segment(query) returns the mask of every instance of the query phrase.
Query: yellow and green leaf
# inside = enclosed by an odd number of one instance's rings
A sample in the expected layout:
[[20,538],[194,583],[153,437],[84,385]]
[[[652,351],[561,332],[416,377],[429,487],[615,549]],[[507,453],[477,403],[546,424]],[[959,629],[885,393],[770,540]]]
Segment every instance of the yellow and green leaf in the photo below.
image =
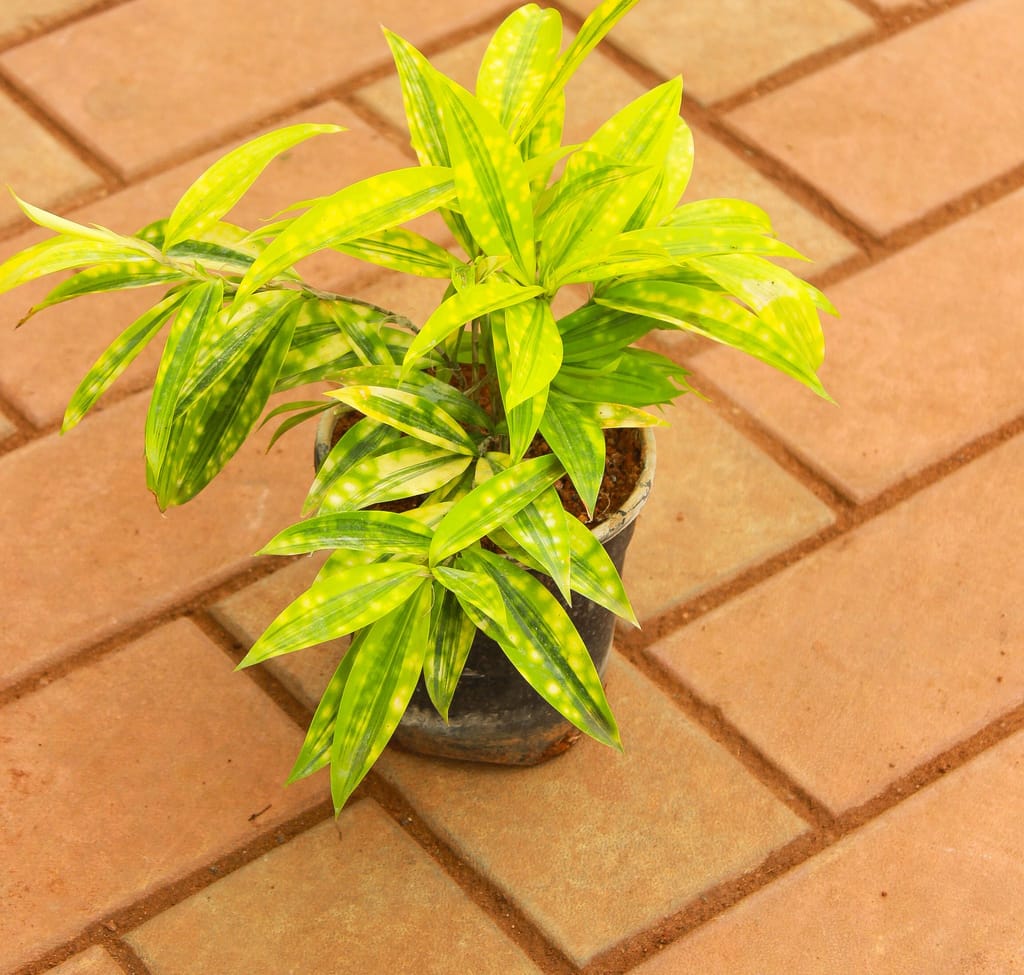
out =
[[296,219],[268,245],[249,270],[239,286],[237,301],[243,301],[248,295],[302,258],[322,249],[365,237],[413,219],[449,202],[456,195],[451,171],[444,167],[412,167],[379,174],[350,185],[321,200]]
[[363,414],[402,431],[423,442],[439,446],[453,452],[472,456],[477,453],[477,444],[460,423],[440,406],[428,399],[413,392],[381,386],[357,385],[331,391],[325,394],[344,403]]
[[483,253],[494,256],[511,255],[524,285],[532,283],[536,272],[534,230],[530,184],[520,153],[505,130],[473,96],[453,83],[448,83],[444,90],[444,124],[461,213]]
[[467,547],[495,528],[503,525],[517,512],[528,504],[564,473],[561,463],[552,454],[523,461],[488,478],[457,502],[437,527],[430,548],[430,562],[432,566]]
[[319,134],[341,132],[345,128],[335,125],[299,124],[274,130],[248,142],[228,153],[210,166],[186,191],[172,212],[165,229],[164,242],[165,251],[187,238],[199,238],[235,205],[265,168],[275,157],[307,139]]
[[[586,646],[564,610],[549,591],[529,573],[505,559],[481,549],[464,553],[463,560],[466,567],[491,577],[501,592],[508,624],[504,629],[492,624],[485,630],[499,645],[516,668],[542,697],[574,725],[600,742],[622,750],[618,730],[605,696],[600,677]],[[478,604],[477,610],[486,617],[490,607]]]
[[406,600],[421,586],[428,573],[422,565],[398,561],[388,561],[320,574],[311,586],[281,613],[255,643],[238,667],[248,667],[274,657],[347,635],[378,620]]
[[433,587],[427,580],[414,580],[419,584],[396,607],[372,624],[361,642],[346,679],[340,700],[330,755],[331,794],[336,813],[341,808],[383,750],[405,712],[420,675],[428,645],[429,631],[422,621],[430,618]]
[[359,511],[355,512],[334,512],[314,517],[291,526],[278,534],[256,554],[277,555],[305,554],[326,549],[361,549],[365,551],[426,559],[432,531],[418,521],[403,514],[384,511]]

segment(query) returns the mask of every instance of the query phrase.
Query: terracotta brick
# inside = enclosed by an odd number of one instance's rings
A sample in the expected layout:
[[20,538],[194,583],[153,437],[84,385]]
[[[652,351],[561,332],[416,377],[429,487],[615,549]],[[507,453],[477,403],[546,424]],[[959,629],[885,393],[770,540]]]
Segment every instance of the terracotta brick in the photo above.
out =
[[[14,187],[19,196],[43,206],[54,205],[78,193],[100,186],[101,178],[44,128],[7,97],[0,92],[0,130],[5,134],[0,143],[0,185]],[[0,228],[28,222],[7,191],[0,195]]]
[[140,926],[127,937],[153,975],[278,975],[283,972],[300,972],[304,975],[365,975],[370,972],[415,972],[427,975],[472,971],[475,975],[534,975],[539,971],[458,888],[372,801],[363,801],[343,812],[338,825],[323,823]]
[[94,0],[6,0],[0,11],[0,39],[7,41],[16,39],[32,31],[41,29],[58,19],[87,9],[94,4]]
[[1019,38],[1024,30],[1024,8],[1015,0],[980,0],[958,7],[798,81],[730,114],[727,120],[825,191],[836,203],[878,235],[887,234],[1024,161],[1024,104],[1018,95],[1024,86],[1024,64],[1019,56]]
[[[157,629],[139,641],[29,693],[0,711],[0,748],[8,784],[0,794],[0,840],[5,910],[0,916],[0,967],[8,971],[77,934],[81,929],[210,860],[244,844],[255,835],[322,800],[322,782],[283,786],[301,739],[298,729],[243,675],[233,674],[230,660],[192,625],[182,621]],[[249,815],[269,806],[255,824]]]
[[[29,418],[40,426],[57,423],[76,385],[108,342],[158,299],[157,289],[83,298],[45,311],[15,332],[4,324],[17,322],[32,304],[42,299],[55,282],[43,281],[24,286],[0,297],[0,390],[16,402]],[[281,123],[328,122],[347,125],[350,132],[315,138],[276,159],[227,219],[254,228],[284,207],[301,200],[333,192],[342,185],[410,162],[398,149],[337,103],[327,102]],[[169,215],[181,193],[225,150],[217,150],[71,215],[80,222],[96,222],[121,232],[133,232],[151,221]],[[367,273],[368,265],[332,252],[322,252],[302,262],[302,273],[313,283],[329,287]],[[138,359],[119,382],[125,389],[139,389],[151,383],[159,357],[158,345]],[[3,245],[2,256],[6,256],[44,236],[33,231]],[[437,225],[427,222],[428,232]]]
[[[213,615],[246,647],[250,646],[285,607],[302,593],[312,582],[324,559],[318,555],[295,561],[280,570],[225,598],[211,608]],[[312,710],[319,701],[323,690],[333,674],[349,641],[344,638],[270,660],[265,665],[296,697]]]
[[723,915],[634,972],[638,975],[674,975],[691,971],[709,975],[761,975],[766,972],[818,975],[823,972],[869,971],[874,975],[922,975],[939,972],[1002,975],[1024,969],[1024,848],[1019,815],[1024,803],[1024,736],[1018,734],[947,778],[926,789]]
[[818,274],[832,265],[857,253],[857,246],[795,201],[781,189],[702,130],[694,129],[695,155],[694,172],[684,198],[688,201],[722,197],[748,200],[763,208],[771,218],[776,235],[808,258],[813,263],[784,259],[780,263],[803,276]]
[[[476,22],[504,5],[494,0],[453,0],[441,7],[429,0],[382,0],[372,8],[297,0],[283,17],[276,0],[187,0],[169,5],[158,0],[139,0],[113,8],[5,53],[0,63],[85,141],[125,173],[136,173],[324,92],[369,67],[390,62],[388,49],[379,29],[382,22],[418,45]],[[118,51],[117,61],[110,61],[110,51]]]
[[1015,439],[654,646],[652,654],[725,715],[807,789],[837,812],[864,803],[894,780],[972,734],[1021,701],[1024,690],[1024,661],[1014,650],[1024,638],[1024,609],[1018,595],[1024,585],[1024,566],[1018,556],[1024,537],[1016,498],[1024,466],[1024,438]]
[[48,971],[47,975],[124,975],[123,971],[103,948],[95,946],[71,958],[62,964]]
[[0,520],[5,536],[0,562],[5,597],[19,612],[9,615],[0,633],[1,686],[78,648],[187,598],[250,564],[251,554],[297,516],[307,484],[308,443],[285,438],[266,456],[263,435],[240,450],[218,482],[190,504],[161,515],[144,484],[143,428],[147,397],[141,394],[116,404],[66,437],[47,436],[0,458]]
[[[711,102],[736,92],[798,60],[872,29],[873,21],[850,4],[839,0],[820,0],[812,4],[791,0],[733,0],[726,4],[712,0],[698,0],[682,4],[674,0],[646,0],[615,26],[612,40],[634,58],[668,78],[681,73],[689,91],[703,102]],[[592,0],[567,0],[567,6],[583,17],[598,5]]]
[[624,580],[638,616],[642,621],[729,578],[826,527],[834,519],[829,509],[728,424],[716,416],[709,404],[689,396],[664,413],[672,427],[656,431],[658,450],[654,491],[640,518],[627,558]]
[[707,888],[756,866],[772,851],[802,832],[803,822],[769,794],[732,757],[674,710],[660,692],[628,665],[613,658],[609,672],[609,696],[625,742],[624,756],[587,738],[556,760],[528,770],[429,761],[390,750],[377,768],[404,793],[434,829],[519,905],[580,966],[595,954],[677,910]]
[[701,356],[698,368],[779,435],[810,464],[855,500],[863,501],[955,452],[959,447],[1019,415],[1024,407],[1019,378],[1024,370],[1024,352],[1017,340],[1024,287],[1019,268],[1024,256],[1024,192],[1019,191],[827,291],[843,317],[826,321],[827,354],[821,376],[839,408],[818,400],[789,379],[731,350],[711,351]]

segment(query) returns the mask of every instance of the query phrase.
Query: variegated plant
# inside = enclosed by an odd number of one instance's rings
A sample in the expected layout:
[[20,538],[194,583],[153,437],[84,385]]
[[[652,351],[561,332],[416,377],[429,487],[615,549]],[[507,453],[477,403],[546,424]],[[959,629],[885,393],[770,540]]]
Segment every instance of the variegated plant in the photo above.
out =
[[[296,125],[259,137],[216,162],[186,192],[169,217],[130,236],[76,223],[21,202],[25,214],[56,235],[19,253],[0,267],[0,292],[56,271],[76,270],[28,314],[84,294],[153,286],[162,297],[105,350],[72,397],[62,428],[71,429],[150,341],[167,333],[145,428],[146,480],[162,508],[188,501],[220,471],[259,420],[271,394],[327,379],[335,387],[325,399],[300,401],[271,411],[290,414],[277,434],[340,403],[361,415],[331,451],[310,488],[305,519],[280,533],[263,551],[277,555],[331,552],[311,588],[285,609],[247,654],[242,667],[352,633],[351,648],[325,691],[292,775],[296,779],[329,764],[335,805],[340,808],[389,740],[421,675],[438,712],[446,716],[472,639],[479,629],[494,639],[536,691],[587,734],[616,747],[620,737],[589,654],[564,609],[538,577],[547,575],[567,601],[576,592],[635,623],[619,574],[591,532],[565,511],[553,484],[566,474],[591,513],[605,469],[604,429],[660,424],[646,409],[687,391],[682,368],[632,344],[653,329],[685,329],[741,349],[824,394],[815,373],[824,353],[817,309],[831,310],[821,293],[767,258],[799,256],[773,236],[768,217],[752,204],[726,199],[679,203],[692,168],[692,136],[680,116],[681,81],[668,80],[621,110],[582,145],[561,145],[565,84],[584,58],[636,0],[603,0],[563,52],[559,13],[528,4],[505,19],[486,50],[473,95],[440,73],[408,42],[388,32],[419,166],[382,173],[298,206],[287,219],[250,231],[223,219],[273,157],[315,134],[342,131],[335,125]],[[414,323],[373,304],[313,287],[294,271],[295,262],[325,247],[404,273],[450,280],[446,296],[425,322]],[[458,244],[449,251],[402,225],[436,210]],[[557,320],[551,310],[555,294],[569,284],[591,286],[586,302]],[[416,497],[417,505],[398,514],[382,503]],[[552,452],[527,456],[538,435]]]

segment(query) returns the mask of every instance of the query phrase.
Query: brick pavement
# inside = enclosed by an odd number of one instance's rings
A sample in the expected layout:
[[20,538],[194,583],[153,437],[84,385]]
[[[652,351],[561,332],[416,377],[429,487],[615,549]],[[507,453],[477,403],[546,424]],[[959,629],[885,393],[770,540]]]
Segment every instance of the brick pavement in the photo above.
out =
[[[93,356],[138,307],[132,295],[62,306],[16,332],[0,324],[0,887],[0,975],[501,973],[682,975],[780,973],[1024,974],[1024,609],[1022,262],[1024,258],[1024,9],[1018,0],[643,0],[572,87],[575,134],[649,85],[681,71],[698,152],[691,196],[741,196],[767,206],[781,235],[817,260],[813,273],[844,314],[827,325],[826,384],[842,405],[832,408],[738,353],[660,334],[656,344],[688,365],[711,402],[681,401],[659,439],[658,479],[626,572],[644,630],[621,633],[608,681],[627,747],[623,757],[587,742],[538,770],[474,769],[389,752],[334,827],[323,778],[284,788],[287,769],[338,646],[232,675],[231,666],[282,601],[305,586],[315,564],[260,561],[250,554],[299,509],[309,444],[287,438],[267,457],[255,443],[197,503],[162,517],[143,488],[140,419],[156,363],[143,356],[99,411],[63,440],[56,432],[64,403]],[[468,82],[484,36],[511,5],[493,0],[389,0],[378,4],[223,0],[7,0],[0,8],[0,180],[35,202],[129,231],[161,214],[214,153],[285,119],[342,122],[353,131],[295,149],[257,184],[243,220],[411,158],[398,127],[395,85],[378,21],[426,46],[453,75]],[[435,299],[428,282],[396,287],[347,261],[316,261],[308,270],[334,285],[363,277],[377,298],[416,316]],[[0,254],[24,245],[34,234],[9,202],[0,202]],[[1,319],[12,325],[34,294],[0,299]],[[574,30],[595,0],[563,0],[565,23]]]

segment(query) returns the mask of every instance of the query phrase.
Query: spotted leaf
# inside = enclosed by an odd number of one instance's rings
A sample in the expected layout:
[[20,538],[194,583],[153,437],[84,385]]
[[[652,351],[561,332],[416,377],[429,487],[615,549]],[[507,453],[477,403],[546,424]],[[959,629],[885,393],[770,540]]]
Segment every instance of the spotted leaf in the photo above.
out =
[[341,696],[330,755],[332,799],[336,813],[342,807],[383,750],[405,712],[420,675],[428,645],[429,631],[422,621],[431,617],[432,585],[417,579],[418,586],[395,608],[372,625],[358,648]]
[[[529,573],[505,559],[481,549],[464,554],[465,565],[490,576],[500,590],[506,611],[507,628],[493,624],[485,630],[500,646],[514,666],[540,695],[574,725],[600,742],[621,750],[621,741],[598,674],[588,651],[572,622],[551,593]],[[489,615],[487,605],[476,607],[483,615]]]
[[557,373],[562,361],[561,337],[551,311],[550,303],[543,299],[532,299],[509,307],[492,317],[492,336],[495,358],[495,367],[502,382],[501,391],[506,410],[511,410],[545,389]]
[[541,288],[533,286],[528,287],[498,279],[491,279],[483,283],[470,285],[445,300],[430,316],[412,342],[404,359],[403,367],[407,372],[415,361],[458,329],[475,319],[494,311],[522,302],[540,293]]
[[592,517],[605,467],[605,440],[600,425],[584,413],[567,397],[552,390],[548,398],[548,406],[540,425],[540,431],[570,478],[588,513]]
[[760,207],[742,200],[723,198],[717,198],[691,202],[676,207],[664,222],[674,226],[730,228],[740,230],[744,230],[767,235],[773,232],[770,218]]
[[598,404],[613,403],[637,407],[644,407],[672,402],[681,394],[691,391],[686,382],[687,371],[675,362],[660,354],[637,348],[626,348],[618,355],[610,366],[590,367],[582,363],[564,367],[553,385],[561,392],[575,399]]
[[522,283],[532,283],[536,272],[533,213],[529,179],[519,152],[504,129],[474,97],[453,83],[448,83],[444,90],[444,123],[461,213],[483,253],[494,256],[512,255]]
[[358,259],[397,271],[430,278],[448,278],[459,262],[452,254],[422,235],[400,228],[391,228],[347,243],[336,245],[335,249]]
[[323,692],[309,727],[301,749],[287,780],[291,783],[311,775],[328,764],[341,697],[360,644],[365,637],[366,629],[355,636]]
[[332,447],[318,470],[303,506],[303,514],[307,514],[321,506],[335,482],[366,459],[378,453],[391,449],[401,437],[400,431],[370,418],[363,418],[350,427]]
[[240,302],[262,285],[303,258],[321,249],[365,237],[405,222],[445,204],[453,198],[455,189],[450,170],[443,167],[413,167],[379,174],[346,187],[318,202],[296,219],[269,244],[247,273],[239,286],[236,302]]
[[440,715],[447,721],[453,696],[477,631],[476,626],[463,610],[455,593],[435,584],[427,651],[424,659],[423,679],[428,695]]
[[564,472],[556,456],[546,455],[519,463],[489,478],[457,502],[437,527],[430,549],[430,564],[434,565],[478,540],[493,529],[502,525],[558,479]]
[[142,253],[130,242],[84,239],[63,235],[47,239],[18,252],[0,266],[0,294],[26,283],[52,273],[94,265],[115,262],[141,262],[143,267],[150,266],[153,259],[150,253]]
[[509,452],[515,462],[522,460],[537,434],[546,409],[549,387],[545,388],[524,402],[506,411],[506,422],[509,439]]
[[473,455],[477,454],[477,445],[460,424],[440,406],[428,399],[413,392],[381,386],[357,385],[331,391],[326,394],[350,406],[359,412],[404,432],[419,440],[445,448],[455,453]]
[[599,303],[630,312],[649,316],[741,350],[794,377],[822,396],[828,398],[815,373],[820,361],[816,354],[808,355],[808,340],[804,333],[810,324],[802,318],[794,322],[790,316],[758,317],[729,298],[676,282],[635,281],[616,285],[596,298]]
[[220,315],[223,287],[220,280],[195,285],[189,289],[179,307],[161,358],[146,420],[145,445],[148,484],[158,495],[158,500],[163,506],[170,502],[167,493],[157,489],[158,482],[168,482],[165,460],[180,393],[192,370],[206,331],[215,328]]
[[569,80],[583,61],[619,20],[636,4],[639,0],[603,0],[587,17],[572,42],[556,63],[540,94],[534,101],[529,111],[520,116],[512,135],[518,140],[528,133],[548,108],[552,100],[560,96]]
[[62,422],[62,433],[72,429],[169,320],[186,297],[185,292],[174,292],[139,318],[115,339],[94,364],[71,397]]
[[[238,449],[255,425],[268,400],[288,349],[295,320],[294,306],[285,305],[265,326],[254,332],[233,352],[230,366],[190,399],[186,408],[177,410],[169,439],[166,459],[155,480],[154,489],[162,505],[183,503],[196,495],[219,472]],[[200,382],[207,373],[202,371]]]
[[332,481],[323,501],[325,510],[344,511],[432,492],[460,475],[471,463],[472,458],[431,444],[410,441],[384,454],[367,458]]
[[571,549],[571,586],[574,591],[630,622],[635,626],[639,625],[618,572],[608,553],[592,531],[576,519],[569,517],[566,519]]
[[339,371],[335,377],[336,381],[344,385],[363,385],[382,386],[414,393],[441,407],[463,426],[475,426],[487,431],[491,426],[491,418],[475,402],[459,389],[426,373],[415,370],[403,378],[399,366],[363,366]]
[[542,9],[531,3],[518,8],[504,20],[492,37],[484,54],[477,77],[476,94],[481,104],[507,129],[514,126],[517,118],[526,112],[542,91],[559,53],[561,41],[561,17],[555,9]]
[[46,308],[78,297],[82,295],[135,289],[186,280],[186,275],[174,268],[141,259],[137,261],[104,263],[79,272],[54,288],[43,301],[32,307],[22,321]]
[[617,247],[628,247],[642,245],[652,245],[662,248],[674,259],[700,258],[709,255],[736,253],[757,254],[806,260],[799,252],[776,238],[741,228],[682,225],[672,225],[633,231],[620,235],[615,242]]
[[308,589],[285,609],[259,638],[241,662],[239,668],[247,667],[280,655],[347,635],[378,620],[404,601],[421,586],[427,573],[423,566],[400,561],[391,561],[359,566],[321,574]]
[[257,554],[284,555],[304,554],[327,549],[361,549],[368,552],[426,557],[432,532],[419,522],[402,514],[384,511],[331,512],[303,521],[280,532]]
[[299,124],[269,132],[238,147],[215,162],[186,190],[168,219],[164,239],[165,250],[182,240],[199,237],[229,211],[244,194],[263,170],[276,156],[315,135],[345,131],[343,127],[335,125]]

